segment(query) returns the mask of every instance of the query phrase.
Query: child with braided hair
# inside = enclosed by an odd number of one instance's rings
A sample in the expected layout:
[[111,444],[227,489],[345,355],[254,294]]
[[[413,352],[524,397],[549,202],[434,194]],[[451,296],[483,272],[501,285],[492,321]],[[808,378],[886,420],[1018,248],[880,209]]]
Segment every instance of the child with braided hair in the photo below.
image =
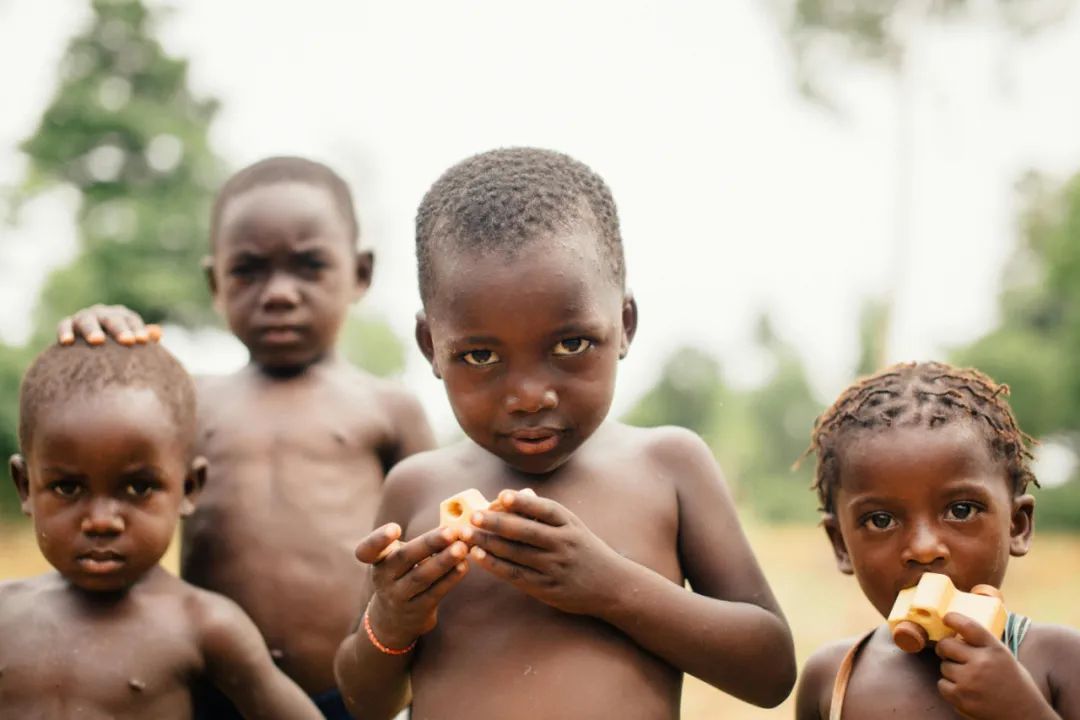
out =
[[[961,592],[983,583],[1000,588],[1010,556],[1026,555],[1031,541],[1035,500],[1026,490],[1036,480],[1029,466],[1031,438],[1020,430],[1007,401],[1009,389],[976,370],[930,362],[895,365],[850,386],[816,422],[808,452],[817,454],[816,483],[824,525],[841,573],[854,574],[869,602],[886,617],[900,590],[915,585],[924,573],[946,574]],[[1080,719],[1080,633],[1064,627],[1034,623],[1012,614],[1001,639],[968,617],[950,612],[943,620],[957,634],[910,655],[898,648],[884,624],[854,644],[848,640],[822,648],[808,661],[799,684],[796,716],[800,720],[879,718],[975,718],[979,720]]]

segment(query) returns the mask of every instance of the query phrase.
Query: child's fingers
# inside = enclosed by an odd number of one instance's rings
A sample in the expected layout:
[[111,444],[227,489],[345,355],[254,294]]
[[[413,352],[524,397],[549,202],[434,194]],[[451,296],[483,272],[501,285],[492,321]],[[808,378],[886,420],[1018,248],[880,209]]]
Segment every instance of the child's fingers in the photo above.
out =
[[476,547],[480,547],[488,553],[509,561],[513,563],[541,571],[544,564],[543,551],[531,545],[519,543],[476,528],[464,527],[462,531],[462,539]]
[[145,327],[145,331],[149,342],[159,342],[163,333],[161,326],[157,324],[150,324]]
[[129,324],[127,318],[123,316],[104,315],[98,318],[99,323],[109,336],[115,339],[119,344],[128,346],[134,345],[136,341],[134,333],[129,328]]
[[478,547],[473,547],[469,554],[470,560],[477,562],[487,571],[500,578],[512,584],[517,585],[523,584],[530,585],[538,584],[545,576],[535,570],[500,558]]
[[935,652],[943,661],[951,661],[959,663],[965,663],[969,661],[973,648],[958,637],[949,637],[938,641],[935,647]]
[[410,571],[414,566],[446,549],[460,537],[457,528],[436,528],[405,543],[385,560],[385,571],[395,579],[400,578]]
[[955,682],[946,678],[940,678],[937,683],[939,694],[948,702],[954,706],[959,702],[959,688]]
[[992,645],[999,640],[991,634],[989,630],[971,618],[959,613],[952,612],[946,614],[943,619],[944,624],[957,632],[968,645],[976,647],[986,647]]
[[450,568],[447,572],[430,584],[428,588],[412,598],[413,602],[424,601],[437,605],[464,577],[468,573],[469,564],[465,561],[460,561]]
[[557,526],[565,525],[569,520],[569,512],[560,504],[552,500],[540,497],[530,490],[521,491],[505,490],[500,493],[497,500],[508,512],[533,518],[548,525]]
[[355,551],[355,555],[360,562],[367,564],[374,564],[381,561],[401,536],[401,527],[395,523],[389,523],[373,531],[360,541]]
[[97,317],[89,313],[83,312],[75,316],[73,325],[78,334],[84,338],[89,345],[102,345],[105,341],[106,335],[98,321]]
[[398,581],[404,583],[404,596],[411,600],[427,591],[448,573],[454,570],[456,566],[466,559],[468,552],[467,546],[460,541],[456,541],[446,549],[428,558],[423,562],[415,565]]
[[70,345],[74,343],[75,338],[72,317],[64,317],[58,324],[57,329],[57,339],[61,345]]
[[541,548],[554,549],[558,542],[553,533],[553,527],[520,515],[504,512],[481,511],[473,514],[470,519],[473,525],[484,530],[507,539]]

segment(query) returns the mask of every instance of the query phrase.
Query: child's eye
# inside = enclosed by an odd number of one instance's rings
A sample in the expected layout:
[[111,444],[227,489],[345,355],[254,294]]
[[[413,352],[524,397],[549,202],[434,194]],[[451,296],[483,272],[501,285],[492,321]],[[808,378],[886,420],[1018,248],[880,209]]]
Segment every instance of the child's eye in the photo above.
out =
[[65,498],[72,498],[77,496],[81,490],[81,485],[77,482],[73,480],[61,480],[51,484],[50,489],[56,494]]
[[135,480],[127,484],[126,489],[126,493],[130,496],[142,499],[149,497],[154,491],[156,487],[154,483],[146,480]]
[[968,502],[954,502],[949,507],[946,513],[946,519],[963,521],[971,519],[979,512],[979,508],[974,503]]
[[493,365],[499,361],[499,357],[494,351],[488,350],[475,350],[463,353],[462,358],[466,364],[479,367]]
[[863,524],[868,527],[875,530],[884,530],[889,529],[895,524],[895,520],[890,513],[880,511],[871,513],[863,520]]
[[592,346],[592,342],[585,338],[578,337],[563,340],[556,344],[553,350],[553,354],[562,356],[575,355],[582,353]]

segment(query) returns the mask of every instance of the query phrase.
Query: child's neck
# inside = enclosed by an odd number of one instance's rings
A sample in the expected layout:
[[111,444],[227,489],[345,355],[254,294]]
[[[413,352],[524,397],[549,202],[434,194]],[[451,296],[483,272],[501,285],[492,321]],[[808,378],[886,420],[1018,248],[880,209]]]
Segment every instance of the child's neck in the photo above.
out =
[[321,368],[331,368],[340,362],[340,358],[336,350],[329,350],[307,363],[296,365],[268,366],[251,361],[248,366],[260,375],[273,380],[290,380],[302,376],[311,371]]

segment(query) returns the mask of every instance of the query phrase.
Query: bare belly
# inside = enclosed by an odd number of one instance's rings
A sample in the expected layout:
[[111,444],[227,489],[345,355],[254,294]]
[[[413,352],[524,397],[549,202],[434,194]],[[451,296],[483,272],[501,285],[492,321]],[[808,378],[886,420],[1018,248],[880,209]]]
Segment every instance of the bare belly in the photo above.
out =
[[[473,720],[564,718],[570,719],[603,718],[666,720],[678,717],[682,674],[638,646],[621,633],[595,618],[562,614],[507,587],[496,587],[486,578],[469,578],[456,599],[451,593],[440,612],[440,625],[424,639],[412,670],[414,693],[413,720],[469,716]],[[500,623],[491,619],[509,614],[517,619],[515,623]],[[475,678],[485,678],[482,686]]]
[[[188,581],[231,598],[249,614],[262,633],[280,667],[308,693],[319,693],[335,686],[331,665],[337,648],[359,614],[363,569],[352,554],[358,541],[369,531],[375,509],[372,488],[354,485],[357,476],[338,466],[329,474],[326,468],[308,466],[291,474],[277,473],[275,482],[269,470],[248,463],[242,473],[229,468],[216,474],[222,481],[213,491],[209,484],[196,512],[184,525],[181,575]],[[340,488],[343,477],[350,479],[350,487]],[[310,483],[310,493],[295,485]],[[290,488],[281,488],[283,474]]]

